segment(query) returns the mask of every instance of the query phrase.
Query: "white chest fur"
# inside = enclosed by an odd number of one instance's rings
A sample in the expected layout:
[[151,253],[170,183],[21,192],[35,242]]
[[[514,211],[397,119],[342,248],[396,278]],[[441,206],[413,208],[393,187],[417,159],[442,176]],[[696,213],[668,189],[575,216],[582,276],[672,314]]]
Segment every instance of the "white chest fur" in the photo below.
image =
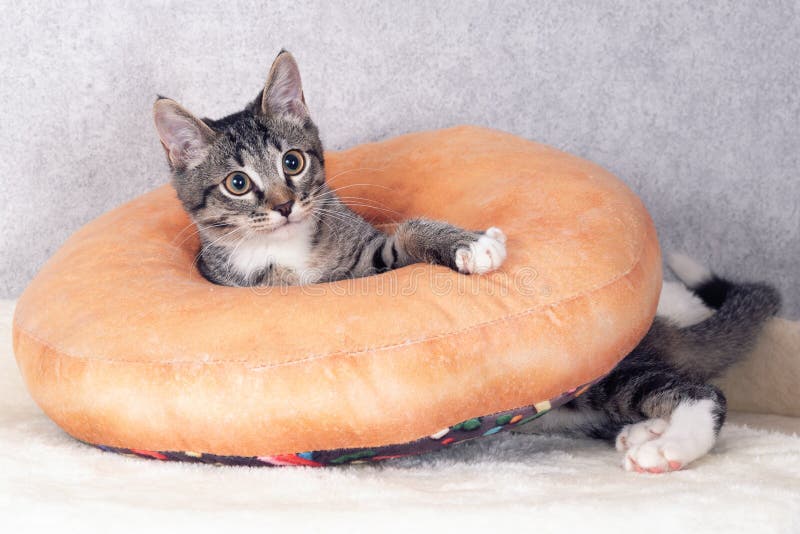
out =
[[268,234],[258,235],[253,236],[231,247],[230,266],[245,277],[261,272],[270,265],[295,271],[301,277],[309,264],[313,226],[308,220],[282,227]]

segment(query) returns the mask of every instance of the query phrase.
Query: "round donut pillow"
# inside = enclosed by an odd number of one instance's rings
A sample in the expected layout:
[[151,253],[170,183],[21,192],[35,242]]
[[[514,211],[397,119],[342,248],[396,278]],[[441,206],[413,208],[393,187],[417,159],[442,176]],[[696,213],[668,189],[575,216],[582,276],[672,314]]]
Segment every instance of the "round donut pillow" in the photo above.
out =
[[612,368],[641,339],[652,321],[661,284],[660,255],[653,223],[639,199],[619,180],[595,164],[505,133],[471,126],[409,135],[326,155],[328,180],[346,196],[371,199],[355,202],[354,209],[376,224],[390,226],[396,220],[422,215],[476,230],[498,225],[507,234],[508,259],[501,270],[484,276],[466,276],[438,266],[414,265],[373,277],[303,287],[237,288],[218,286],[206,281],[196,269],[197,236],[170,186],[164,186],[102,216],[80,229],[44,266],[17,303],[13,337],[16,358],[30,393],[45,413],[73,437],[104,449],[160,459],[255,465],[326,465],[391,458],[435,449],[523,424],[573,397]]

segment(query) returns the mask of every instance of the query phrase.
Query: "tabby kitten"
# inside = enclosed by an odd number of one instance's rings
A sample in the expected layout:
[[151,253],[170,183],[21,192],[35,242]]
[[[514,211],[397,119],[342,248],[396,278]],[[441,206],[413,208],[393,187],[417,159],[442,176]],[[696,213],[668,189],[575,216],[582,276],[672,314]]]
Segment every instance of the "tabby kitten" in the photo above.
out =
[[303,95],[299,70],[293,56],[282,50],[273,63],[264,90],[244,110],[219,120],[197,119],[171,99],[159,98],[154,105],[155,124],[172,170],[172,180],[180,200],[199,230],[201,245],[198,262],[202,274],[213,283],[235,286],[310,284],[371,275],[418,262],[441,264],[464,273],[484,273],[500,267],[506,256],[504,233],[495,227],[482,232],[469,231],[441,222],[415,218],[400,224],[393,235],[384,234],[345,206],[325,181],[324,154],[318,131],[310,117]]
[[[477,233],[440,222],[416,219],[401,223],[393,235],[383,234],[345,206],[325,181],[323,149],[304,100],[298,67],[290,54],[282,51],[273,63],[265,88],[244,110],[219,120],[197,119],[171,99],[160,98],[154,105],[155,123],[172,171],[173,183],[182,204],[198,227],[201,243],[197,261],[204,276],[214,283],[235,286],[306,284],[366,276],[418,262],[441,264],[464,273],[484,273],[500,267],[506,256],[505,235],[496,227]],[[675,256],[670,265],[684,284],[664,284],[657,320],[639,345],[608,375],[581,396],[532,423],[535,431],[575,433],[614,441],[624,454],[623,467],[628,470],[661,472],[679,469],[709,452],[725,419],[726,405],[722,391],[707,382],[749,352],[765,321],[778,310],[780,299],[776,291],[767,285],[733,283],[720,279],[686,257]]]

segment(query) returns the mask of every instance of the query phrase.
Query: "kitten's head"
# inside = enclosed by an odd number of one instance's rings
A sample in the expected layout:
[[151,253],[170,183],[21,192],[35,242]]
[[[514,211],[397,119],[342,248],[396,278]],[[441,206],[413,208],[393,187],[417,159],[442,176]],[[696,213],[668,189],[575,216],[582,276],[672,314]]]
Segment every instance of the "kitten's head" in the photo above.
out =
[[298,67],[290,53],[282,51],[274,61],[264,88],[256,99],[242,111],[220,120],[198,119],[173,100],[159,97],[154,106],[155,124],[172,171],[173,184],[184,207],[198,226],[205,242],[216,240],[219,245],[235,243],[252,236],[289,237],[294,228],[307,222],[326,193],[322,147],[317,128],[311,120],[304,99]]

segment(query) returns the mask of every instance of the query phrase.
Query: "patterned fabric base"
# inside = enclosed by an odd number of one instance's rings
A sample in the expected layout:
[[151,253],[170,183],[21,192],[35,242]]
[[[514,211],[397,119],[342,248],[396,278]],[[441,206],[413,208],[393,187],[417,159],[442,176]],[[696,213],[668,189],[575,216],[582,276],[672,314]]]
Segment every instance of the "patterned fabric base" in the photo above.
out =
[[527,423],[543,415],[548,411],[574,399],[597,381],[573,389],[553,399],[522,408],[501,412],[486,416],[469,419],[424,438],[401,444],[367,448],[324,450],[289,454],[262,456],[226,456],[190,451],[155,451],[112,447],[101,445],[89,444],[102,450],[136,457],[166,461],[180,461],[205,463],[221,465],[268,466],[307,466],[318,467],[371,462],[427,453],[442,449],[454,444],[498,433]]

